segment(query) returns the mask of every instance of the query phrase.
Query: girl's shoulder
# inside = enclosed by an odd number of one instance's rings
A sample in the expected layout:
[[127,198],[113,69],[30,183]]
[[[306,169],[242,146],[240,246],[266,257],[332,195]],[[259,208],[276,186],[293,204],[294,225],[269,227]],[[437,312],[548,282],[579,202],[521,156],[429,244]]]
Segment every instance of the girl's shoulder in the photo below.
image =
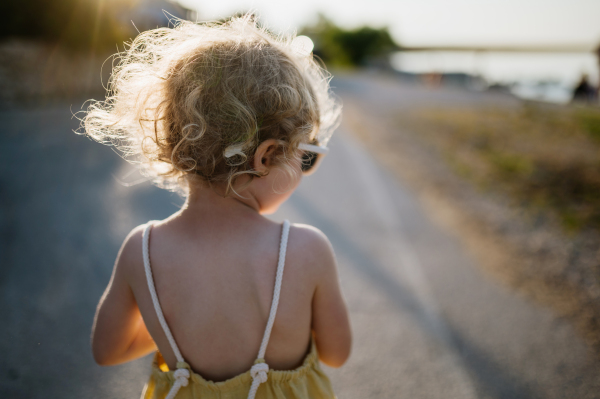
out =
[[151,225],[153,228],[153,232],[157,228],[169,221],[169,218],[164,220],[152,220],[133,228],[128,234],[124,240],[120,250],[119,257],[127,261],[137,261],[137,263],[143,263],[143,259],[142,254],[143,254],[144,234],[145,230]]
[[315,227],[310,225],[297,223],[292,223],[290,227],[290,244],[300,247],[304,247],[313,249],[317,251],[332,251],[331,245],[326,235],[322,231]]
[[130,276],[130,273],[135,270],[143,270],[143,237],[144,231],[148,224],[142,224],[131,230],[124,240],[118,253],[116,268],[122,270],[126,276]]
[[299,264],[301,264],[318,274],[329,271],[336,268],[335,255],[331,243],[325,234],[317,228],[306,224],[297,224],[295,223],[291,225],[288,242],[288,247],[286,257],[286,261],[291,258]]

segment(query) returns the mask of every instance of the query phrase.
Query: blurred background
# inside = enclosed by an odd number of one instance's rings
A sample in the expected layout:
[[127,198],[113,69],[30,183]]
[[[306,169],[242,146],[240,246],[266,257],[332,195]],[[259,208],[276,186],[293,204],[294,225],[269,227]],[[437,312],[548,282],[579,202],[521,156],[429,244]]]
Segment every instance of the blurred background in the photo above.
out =
[[271,32],[307,35],[314,43],[314,53],[333,75],[332,89],[344,105],[343,122],[331,142],[332,151],[319,173],[310,177],[273,218],[313,224],[327,234],[337,252],[343,288],[349,305],[355,337],[354,355],[343,369],[328,370],[339,398],[600,398],[600,76],[600,2],[593,0],[506,0],[502,1],[378,0],[363,3],[334,0],[277,1],[127,0],[4,0],[5,17],[0,27],[0,246],[0,396],[5,398],[128,397],[140,395],[149,371],[150,358],[111,368],[95,366],[88,344],[95,306],[109,279],[118,248],[130,229],[149,220],[165,218],[182,206],[184,199],[153,187],[110,150],[75,133],[87,99],[103,100],[115,53],[124,50],[139,31],[172,25],[177,17],[194,21],[220,20],[249,11]]

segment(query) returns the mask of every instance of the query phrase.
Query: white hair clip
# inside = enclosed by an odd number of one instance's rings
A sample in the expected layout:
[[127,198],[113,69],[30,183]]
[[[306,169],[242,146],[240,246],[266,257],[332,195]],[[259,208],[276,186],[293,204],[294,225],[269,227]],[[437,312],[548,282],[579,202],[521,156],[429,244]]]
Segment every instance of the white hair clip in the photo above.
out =
[[292,49],[300,56],[304,57],[309,56],[312,52],[314,48],[314,44],[312,40],[307,36],[302,35],[294,38],[291,44]]
[[225,158],[230,158],[236,155],[239,155],[243,157],[247,156],[243,153],[243,143],[239,143],[228,146],[225,150],[224,153]]

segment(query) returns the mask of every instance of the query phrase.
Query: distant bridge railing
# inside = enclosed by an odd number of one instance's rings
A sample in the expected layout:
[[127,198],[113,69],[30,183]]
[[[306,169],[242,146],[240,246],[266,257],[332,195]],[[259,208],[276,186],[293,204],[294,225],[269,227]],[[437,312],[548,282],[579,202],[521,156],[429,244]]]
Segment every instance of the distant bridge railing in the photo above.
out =
[[590,52],[598,54],[600,57],[600,47],[596,48],[594,46],[582,44],[575,44],[571,45],[550,45],[546,46],[542,45],[513,45],[479,46],[402,46],[399,51],[454,51],[483,52],[521,52],[558,53],[573,53]]

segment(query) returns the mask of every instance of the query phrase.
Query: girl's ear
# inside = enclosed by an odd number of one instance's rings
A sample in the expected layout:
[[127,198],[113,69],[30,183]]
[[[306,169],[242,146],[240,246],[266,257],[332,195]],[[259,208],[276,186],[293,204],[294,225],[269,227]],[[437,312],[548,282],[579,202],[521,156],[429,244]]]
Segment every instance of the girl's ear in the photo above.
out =
[[277,148],[278,144],[277,140],[273,139],[268,139],[261,143],[257,148],[254,155],[253,162],[253,169],[258,172],[262,174],[266,174],[269,170],[273,164],[273,156]]

